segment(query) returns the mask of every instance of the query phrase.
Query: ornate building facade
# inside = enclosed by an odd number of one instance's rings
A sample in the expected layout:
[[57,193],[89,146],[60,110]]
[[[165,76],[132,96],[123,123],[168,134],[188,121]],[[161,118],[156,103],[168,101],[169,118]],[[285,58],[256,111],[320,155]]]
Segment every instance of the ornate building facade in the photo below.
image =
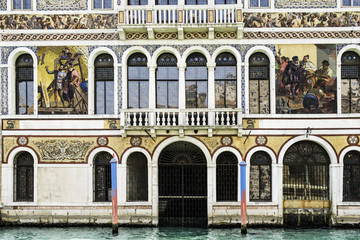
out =
[[360,3],[356,0],[150,0],[76,0],[0,0],[1,172],[0,212],[2,224],[111,224],[110,159],[114,156],[118,161],[118,193],[119,223],[125,225],[219,226],[240,224],[239,164],[243,159],[247,164],[247,205],[248,223],[256,225],[296,225],[311,224],[339,226],[357,224],[360,216],[360,143]]

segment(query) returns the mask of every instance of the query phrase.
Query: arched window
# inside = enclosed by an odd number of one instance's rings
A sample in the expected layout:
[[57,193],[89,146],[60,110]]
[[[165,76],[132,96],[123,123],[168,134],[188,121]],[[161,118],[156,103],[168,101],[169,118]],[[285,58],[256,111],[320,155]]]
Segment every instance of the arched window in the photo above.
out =
[[100,54],[95,60],[95,79],[96,105],[95,110],[97,114],[114,114],[114,61],[111,55],[107,54]]
[[343,201],[360,201],[360,175],[359,177],[360,170],[360,152],[356,151],[349,151],[344,157],[344,163],[343,184]]
[[21,152],[16,155],[14,162],[14,201],[21,202],[30,202],[34,201],[34,162],[33,158],[31,154],[27,152]]
[[148,201],[148,176],[147,159],[144,153],[136,152],[129,155],[127,162],[127,201],[131,202],[132,201]]
[[208,73],[206,63],[207,63],[206,59],[204,55],[200,53],[193,53],[188,56],[186,62],[187,66],[185,74],[186,100],[186,108],[207,108],[207,104],[208,98],[207,99],[208,92],[207,88],[208,84],[207,79],[208,81]]
[[17,103],[16,112],[18,114],[34,114],[34,99],[33,76],[33,60],[30,54],[23,54],[17,58],[16,65],[16,105]]
[[237,158],[233,153],[229,152],[223,152],[217,157],[216,164],[216,201],[237,201],[238,190],[238,162]]
[[250,164],[250,201],[271,201],[272,196],[271,193],[271,158],[265,151],[259,151],[254,153],[251,157]]
[[97,202],[106,202],[111,201],[111,167],[110,162],[112,158],[111,154],[107,152],[98,152],[94,158],[94,201]]
[[149,108],[149,71],[147,65],[147,58],[144,54],[140,53],[135,53],[130,56],[128,60],[128,108]]
[[168,53],[163,53],[165,54],[160,55],[157,61],[156,84],[156,108],[179,108],[179,98],[178,100],[179,90],[178,75],[177,61],[176,57],[172,54]]
[[329,200],[329,169],[330,159],[326,151],[319,144],[309,141],[301,141],[292,145],[286,152],[284,156],[283,177],[283,200],[317,200],[324,201]]
[[269,64],[269,58],[263,53],[258,52],[253,54],[252,54],[249,60],[249,112],[252,114],[263,114],[270,113],[270,87]]
[[236,108],[237,104],[236,105],[237,97],[237,70],[236,63],[237,65],[236,58],[230,53],[225,52],[220,54],[216,57],[215,82],[215,108]]
[[360,113],[360,58],[358,54],[352,51],[344,53],[341,58],[341,89],[342,113]]

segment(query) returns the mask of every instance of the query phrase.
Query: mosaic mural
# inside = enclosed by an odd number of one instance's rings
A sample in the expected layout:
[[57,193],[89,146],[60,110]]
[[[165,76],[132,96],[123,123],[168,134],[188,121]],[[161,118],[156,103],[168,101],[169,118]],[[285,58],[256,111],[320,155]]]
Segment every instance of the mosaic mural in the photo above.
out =
[[0,11],[6,11],[7,9],[7,0],[0,0]]
[[336,113],[336,96],[337,92],[336,83],[336,45],[324,44],[290,45],[276,45],[276,103],[277,113]]
[[66,14],[54,15],[42,15],[36,14],[28,15],[23,14],[19,15],[0,15],[0,29],[5,30],[28,29],[91,29],[115,29],[117,21],[117,14],[78,14],[70,15]]
[[38,80],[39,84],[38,109],[38,114],[87,114],[88,104],[87,89],[88,67],[88,48],[80,46],[62,47],[52,46],[54,47],[38,47]]
[[360,12],[324,12],[320,13],[302,12],[288,13],[244,13],[244,23],[245,27],[252,28],[267,28],[290,27],[298,28],[313,27],[353,27],[360,26]]
[[336,8],[336,0],[276,0],[275,5],[276,8]]
[[86,0],[37,0],[37,10],[42,11],[49,11],[70,10],[87,10],[88,6],[88,1]]

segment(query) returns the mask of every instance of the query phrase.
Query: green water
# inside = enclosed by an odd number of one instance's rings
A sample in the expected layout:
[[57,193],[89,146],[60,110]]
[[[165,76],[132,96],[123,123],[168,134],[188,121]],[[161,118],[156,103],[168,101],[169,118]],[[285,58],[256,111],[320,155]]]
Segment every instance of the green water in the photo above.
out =
[[226,229],[211,229],[189,228],[119,228],[119,233],[116,237],[111,234],[111,228],[92,227],[50,228],[16,227],[4,227],[0,229],[0,239],[19,240],[37,239],[46,240],[91,239],[129,239],[133,240],[138,239],[179,239],[183,240],[188,239],[202,240],[204,239],[217,240],[248,239],[246,240],[259,239],[300,239],[341,240],[360,239],[360,229],[296,229],[266,228],[248,228],[248,235],[240,235],[240,228]]

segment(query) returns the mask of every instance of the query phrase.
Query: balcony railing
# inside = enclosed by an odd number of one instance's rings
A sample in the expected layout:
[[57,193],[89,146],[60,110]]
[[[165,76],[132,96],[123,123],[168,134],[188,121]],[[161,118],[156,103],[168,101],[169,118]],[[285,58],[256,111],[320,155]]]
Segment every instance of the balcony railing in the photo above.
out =
[[126,110],[122,110],[122,115],[121,119],[123,120],[121,125],[127,127],[146,127],[151,126],[155,127],[194,126],[198,127],[203,126],[236,126],[241,125],[242,121],[241,116],[241,109],[181,109],[183,110],[175,109],[158,109],[154,110],[144,109],[130,109]]
[[147,6],[143,6],[128,6],[119,10],[119,20],[120,24],[127,25],[161,24],[234,24],[241,21],[241,10],[235,5],[226,5],[211,7],[205,5],[201,6],[195,6],[191,5],[187,6],[175,6],[159,5],[151,7]]

